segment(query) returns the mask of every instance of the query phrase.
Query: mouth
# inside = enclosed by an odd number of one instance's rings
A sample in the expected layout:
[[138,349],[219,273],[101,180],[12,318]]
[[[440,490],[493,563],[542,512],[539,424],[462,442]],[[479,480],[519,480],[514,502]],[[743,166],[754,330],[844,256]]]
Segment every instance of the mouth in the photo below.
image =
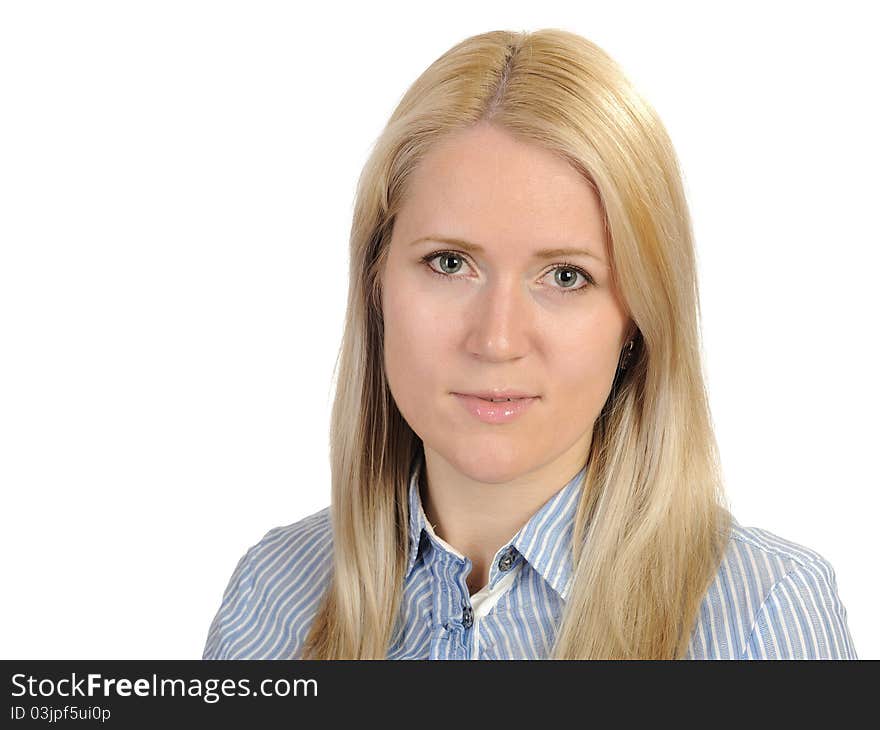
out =
[[485,424],[504,424],[512,422],[531,410],[532,405],[538,400],[540,396],[510,396],[502,398],[480,395],[457,393],[452,393],[469,414]]
[[498,403],[532,399],[540,397],[526,392],[505,390],[507,391],[452,392],[455,395],[477,398],[489,402],[494,402]]

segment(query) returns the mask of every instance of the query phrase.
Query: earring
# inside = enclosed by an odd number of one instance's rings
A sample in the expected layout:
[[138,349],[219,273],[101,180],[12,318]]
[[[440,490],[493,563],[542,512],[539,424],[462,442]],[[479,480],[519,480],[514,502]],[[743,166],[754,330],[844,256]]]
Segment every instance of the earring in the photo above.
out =
[[633,349],[634,344],[634,340],[630,340],[627,346],[624,348],[622,361],[619,370],[625,370],[627,366],[629,359]]

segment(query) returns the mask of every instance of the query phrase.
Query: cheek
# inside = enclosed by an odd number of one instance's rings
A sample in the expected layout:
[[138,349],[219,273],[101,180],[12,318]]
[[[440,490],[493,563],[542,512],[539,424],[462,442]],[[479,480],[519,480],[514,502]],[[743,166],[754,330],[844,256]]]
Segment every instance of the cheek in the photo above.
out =
[[396,287],[383,294],[384,340],[384,353],[386,373],[392,394],[402,414],[414,426],[411,418],[417,418],[418,406],[445,385],[442,375],[449,370],[445,365],[448,360],[452,339],[454,335],[448,313],[431,305],[432,300],[404,285]]
[[613,329],[591,320],[588,326],[579,325],[558,333],[556,337],[547,340],[547,362],[550,368],[550,375],[548,379],[548,393],[554,404],[577,416],[579,420],[585,416],[594,419],[599,413],[607,398],[614,377],[617,360],[616,341]]

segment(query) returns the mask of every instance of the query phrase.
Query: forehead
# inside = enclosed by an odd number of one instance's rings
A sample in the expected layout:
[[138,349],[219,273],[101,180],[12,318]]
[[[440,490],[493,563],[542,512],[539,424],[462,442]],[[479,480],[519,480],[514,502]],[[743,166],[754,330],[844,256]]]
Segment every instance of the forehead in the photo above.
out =
[[522,141],[503,130],[485,125],[455,133],[442,141],[425,156],[410,178],[406,197],[399,215],[399,226],[409,239],[428,234],[446,235],[481,241],[488,249],[500,245],[527,250],[545,245],[564,245],[574,243],[591,243],[598,256],[605,255],[601,203],[591,185],[564,159],[536,144]]

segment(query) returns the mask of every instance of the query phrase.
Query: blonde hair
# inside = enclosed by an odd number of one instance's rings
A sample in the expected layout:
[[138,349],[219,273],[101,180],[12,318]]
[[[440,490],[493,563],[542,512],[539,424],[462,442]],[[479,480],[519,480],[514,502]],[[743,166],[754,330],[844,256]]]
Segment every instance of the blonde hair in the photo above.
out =
[[546,29],[533,32],[493,31],[468,38],[441,55],[408,89],[376,142],[358,182],[350,245],[350,282],[345,325],[336,372],[336,390],[331,419],[333,569],[331,579],[306,638],[302,659],[383,659],[402,630],[400,611],[408,553],[408,478],[423,445],[396,408],[384,373],[380,277],[396,215],[405,201],[407,180],[426,153],[449,133],[489,123],[562,156],[594,186],[603,205],[613,279],[637,329],[628,367],[619,373],[595,426],[572,537],[573,579],[550,659],[668,659],[684,657],[703,597],[715,575],[729,537],[730,522],[701,364],[699,300],[691,225],[678,164],[670,139],[652,107],[637,93],[615,62],[595,44],[566,30]]

